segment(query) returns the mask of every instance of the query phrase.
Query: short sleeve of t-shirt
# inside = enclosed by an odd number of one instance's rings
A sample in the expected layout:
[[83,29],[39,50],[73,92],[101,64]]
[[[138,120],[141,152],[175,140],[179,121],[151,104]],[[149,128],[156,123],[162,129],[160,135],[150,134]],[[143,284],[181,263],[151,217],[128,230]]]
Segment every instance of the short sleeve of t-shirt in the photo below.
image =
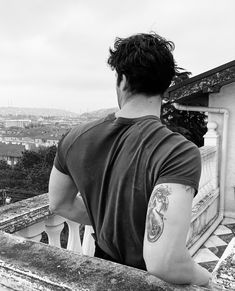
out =
[[169,183],[179,183],[184,185],[193,187],[196,191],[197,194],[201,172],[201,157],[199,149],[193,144],[191,142],[185,141],[176,146],[166,159],[164,163],[162,164],[157,180],[154,184]]
[[58,170],[63,173],[67,175],[69,175],[69,171],[66,164],[66,159],[67,153],[71,144],[71,133],[69,130],[61,139],[58,145],[58,147],[54,161],[54,165],[56,168]]

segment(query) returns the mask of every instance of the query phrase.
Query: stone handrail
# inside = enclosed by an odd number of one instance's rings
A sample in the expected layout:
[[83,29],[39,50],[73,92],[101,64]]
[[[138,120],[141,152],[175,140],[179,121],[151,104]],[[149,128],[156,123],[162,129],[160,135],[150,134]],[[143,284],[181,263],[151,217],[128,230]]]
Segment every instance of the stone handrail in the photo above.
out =
[[43,221],[49,217],[48,198],[47,194],[37,196],[4,206],[0,208],[0,230],[9,233],[14,233],[18,231],[22,230],[36,223]]
[[107,290],[111,291],[118,290],[126,291],[132,290],[151,291],[155,290],[168,291],[178,290],[187,291],[212,290],[221,290],[216,287],[212,289],[201,288],[193,285],[185,286],[178,286],[167,283],[144,271],[96,258],[79,255],[73,252],[28,240],[9,234],[0,231],[0,287],[4,286],[5,290],[19,290],[30,291],[35,290],[56,291],[54,290],[99,291]]

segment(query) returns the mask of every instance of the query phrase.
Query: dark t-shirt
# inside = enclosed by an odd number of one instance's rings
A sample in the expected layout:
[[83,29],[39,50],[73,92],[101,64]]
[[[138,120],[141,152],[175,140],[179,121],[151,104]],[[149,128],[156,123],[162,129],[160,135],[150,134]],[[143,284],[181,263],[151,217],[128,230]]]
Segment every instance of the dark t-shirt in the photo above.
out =
[[147,208],[149,199],[154,186],[161,183],[178,183],[194,187],[197,192],[201,168],[201,159],[199,150],[195,145],[187,140],[180,134],[171,132],[163,125],[158,117],[150,115],[133,119],[117,117],[112,114],[103,119],[83,125],[78,126],[71,130],[60,142],[54,164],[59,171],[68,175],[72,178],[83,198],[95,232],[96,240],[100,248],[117,262],[142,269],[146,269],[143,257],[143,243]]

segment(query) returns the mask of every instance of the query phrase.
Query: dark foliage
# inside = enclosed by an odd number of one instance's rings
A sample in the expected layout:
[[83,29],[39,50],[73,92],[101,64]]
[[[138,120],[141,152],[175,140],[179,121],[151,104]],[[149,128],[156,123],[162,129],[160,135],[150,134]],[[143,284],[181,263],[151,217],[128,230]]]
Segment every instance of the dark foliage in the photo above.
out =
[[34,165],[42,163],[42,155],[39,153],[35,151],[24,151],[22,156],[19,162],[20,167],[26,170],[29,169],[31,169]]
[[181,67],[177,67],[176,69],[176,73],[172,81],[172,85],[171,83],[172,86],[178,84],[187,79],[191,76],[192,73],[188,71],[186,71],[182,68]]
[[0,160],[0,170],[9,170],[11,168],[10,165],[9,166],[5,160]]
[[[203,137],[207,130],[206,123],[207,125],[207,119],[205,113],[202,112],[184,111],[177,110],[168,100],[164,100],[162,106],[161,115],[161,119],[162,123],[166,125],[168,128],[174,132],[178,132],[194,143],[199,147],[203,146],[204,140],[203,142]],[[178,84],[186,79],[188,79],[191,74],[190,72],[184,71],[182,72],[183,68],[178,68],[176,75],[173,80],[172,85]]]
[[43,162],[44,165],[49,168],[53,168],[52,167],[54,160],[57,148],[55,147],[57,146],[52,146],[50,147],[39,151],[40,155],[41,154]]
[[50,173],[52,168],[55,155],[57,147],[53,146],[48,148],[41,148],[38,152],[32,151],[24,151],[19,161],[15,166],[11,166],[7,165],[4,161],[0,161],[0,189],[7,189],[8,195],[15,197],[19,200],[47,192]]
[[204,113],[188,111],[184,111],[176,110],[173,105],[168,102],[162,106],[162,110],[161,119],[164,124],[171,130],[174,132],[178,132],[194,143],[199,147],[203,146],[204,140],[203,142],[203,137],[207,131],[206,122],[206,117]]

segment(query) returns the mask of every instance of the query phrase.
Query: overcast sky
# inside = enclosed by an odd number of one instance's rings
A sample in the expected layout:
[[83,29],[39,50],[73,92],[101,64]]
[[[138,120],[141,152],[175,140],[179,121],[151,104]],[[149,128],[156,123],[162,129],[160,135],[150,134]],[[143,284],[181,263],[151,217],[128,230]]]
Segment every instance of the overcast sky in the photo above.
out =
[[113,45],[116,36],[125,37],[135,33],[154,31],[175,43],[174,55],[178,65],[186,69],[196,75],[235,59],[235,0],[125,0],[121,1],[111,0],[0,0],[0,106],[45,107],[64,109],[79,113],[102,108],[116,107],[115,82],[114,74],[106,64],[109,47]]

